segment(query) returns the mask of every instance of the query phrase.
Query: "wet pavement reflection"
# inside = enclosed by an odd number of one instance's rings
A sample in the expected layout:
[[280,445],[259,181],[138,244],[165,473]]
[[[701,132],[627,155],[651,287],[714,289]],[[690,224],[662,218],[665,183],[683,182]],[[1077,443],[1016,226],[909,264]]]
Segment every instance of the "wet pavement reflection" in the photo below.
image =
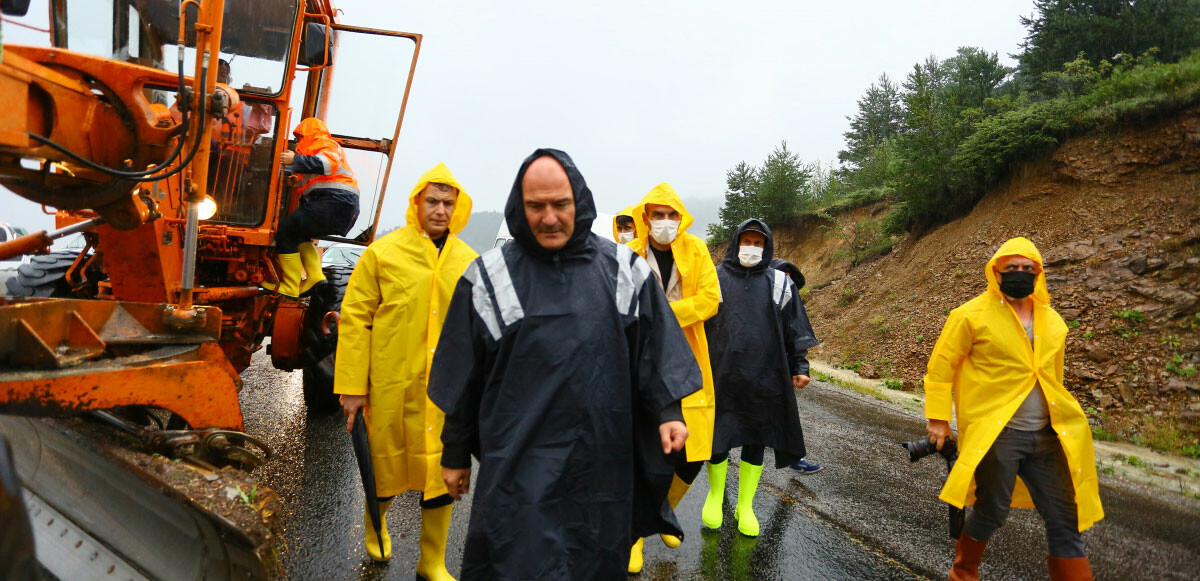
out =
[[[869,397],[815,381],[798,398],[810,461],[827,466],[823,472],[805,476],[787,469],[776,470],[769,450],[755,505],[762,532],[756,540],[738,534],[733,516],[737,487],[737,450],[731,456],[723,529],[705,531],[699,516],[708,487],[704,470],[676,510],[686,535],[682,546],[670,550],[658,538],[646,539],[644,570],[637,578],[649,580],[688,579],[944,579],[953,557],[953,544],[946,531],[946,507],[935,498],[946,469],[937,457],[910,464],[898,442],[919,437],[925,424],[916,411],[887,408]],[[418,552],[419,493],[398,496],[387,516],[394,549],[390,565],[372,564],[363,547],[363,503],[361,486],[342,414],[308,414],[304,407],[299,374],[275,371],[262,351],[243,375],[245,387],[241,395],[247,431],[268,440],[276,456],[255,475],[279,493],[285,504],[281,515],[286,543],[282,559],[288,577],[295,579],[413,579]],[[1183,506],[1102,482],[1101,494],[1108,517],[1083,535],[1097,579],[1200,579],[1200,514],[1193,504]],[[1035,511],[1016,509],[988,546],[980,576],[989,579],[1046,579],[1044,530]],[[452,575],[459,571],[470,503],[455,505],[446,561]]]

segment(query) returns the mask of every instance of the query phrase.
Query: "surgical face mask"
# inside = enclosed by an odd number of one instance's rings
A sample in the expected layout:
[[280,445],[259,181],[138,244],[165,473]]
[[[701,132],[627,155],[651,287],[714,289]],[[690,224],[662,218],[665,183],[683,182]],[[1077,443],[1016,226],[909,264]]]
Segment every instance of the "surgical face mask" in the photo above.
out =
[[634,239],[634,232],[621,232],[617,234],[617,239],[619,243],[624,244],[628,243]]
[[672,243],[675,239],[677,235],[680,222],[679,220],[650,220],[650,236],[657,242],[664,245]]
[[743,245],[739,247],[738,259],[741,265],[748,268],[758,265],[762,261],[763,248],[755,246]]
[[1015,299],[1022,299],[1033,293],[1035,280],[1037,275],[1035,273],[1027,272],[1014,271],[1000,273],[1000,289],[1003,294]]

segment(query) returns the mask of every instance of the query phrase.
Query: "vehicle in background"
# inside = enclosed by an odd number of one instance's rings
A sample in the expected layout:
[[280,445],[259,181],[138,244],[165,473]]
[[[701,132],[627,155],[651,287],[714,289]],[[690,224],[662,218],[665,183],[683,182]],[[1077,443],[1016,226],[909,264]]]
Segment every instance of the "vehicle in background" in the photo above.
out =
[[[598,213],[591,227],[591,231],[606,240],[615,241],[613,237],[613,229],[612,222],[615,216],[614,214]],[[505,245],[513,239],[508,230],[506,221],[501,221],[493,246],[493,248],[498,248]]]
[[339,265],[346,266],[353,268],[357,263],[365,247],[359,245],[340,243],[334,243],[323,248],[322,257],[322,262],[323,266]]
[[[28,255],[24,255],[0,260],[0,295],[4,295],[5,291],[7,280],[17,275],[18,268],[23,264],[29,263],[31,257]],[[23,228],[10,225],[6,223],[0,223],[0,242],[5,242],[27,234],[29,233]]]

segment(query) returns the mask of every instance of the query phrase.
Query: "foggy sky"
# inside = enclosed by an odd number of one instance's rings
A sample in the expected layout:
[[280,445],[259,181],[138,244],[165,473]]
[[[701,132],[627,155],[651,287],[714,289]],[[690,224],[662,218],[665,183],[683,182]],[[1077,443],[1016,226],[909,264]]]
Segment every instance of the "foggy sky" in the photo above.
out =
[[[423,33],[424,40],[381,223],[382,229],[404,222],[405,196],[421,173],[444,161],[472,195],[476,210],[502,210],[520,161],[540,145],[564,149],[573,156],[595,195],[599,211],[610,213],[634,202],[660,182],[670,182],[686,202],[716,207],[724,190],[725,172],[742,160],[758,165],[782,139],[805,160],[834,161],[858,98],[885,71],[899,84],[915,64],[932,54],[945,59],[963,45],[997,52],[1010,67],[1025,33],[1017,17],[1033,13],[1033,0],[864,2],[684,2],[532,2],[340,0],[342,23]],[[369,62],[341,63],[337,74],[362,77],[362,91],[371,92],[373,75],[404,75],[407,66],[382,57]],[[53,226],[36,205],[22,200],[8,204],[0,219],[33,228]],[[13,43],[22,33],[6,23],[3,37]],[[391,126],[385,112],[362,111]],[[45,15],[35,14],[28,20],[44,24]]]

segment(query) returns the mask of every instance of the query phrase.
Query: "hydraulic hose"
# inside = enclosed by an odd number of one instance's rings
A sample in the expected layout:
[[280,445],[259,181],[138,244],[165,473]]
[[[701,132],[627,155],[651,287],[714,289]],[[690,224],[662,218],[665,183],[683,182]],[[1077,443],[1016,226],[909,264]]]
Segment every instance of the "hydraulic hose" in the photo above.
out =
[[[178,91],[180,98],[181,125],[185,128],[172,152],[165,161],[147,170],[135,171],[128,171],[112,169],[91,161],[46,137],[29,132],[26,133],[30,138],[51,148],[67,156],[86,167],[118,179],[140,182],[156,181],[170,177],[178,173],[189,164],[197,153],[202,135],[197,135],[187,156],[176,168],[164,174],[153,175],[168,167],[177,160],[188,137],[189,115],[189,108],[187,101],[183,99],[185,92],[184,57],[184,44],[181,38],[178,47],[177,53],[178,69]],[[198,118],[203,122],[206,111],[207,94],[206,90],[207,70],[207,62],[202,66],[202,75],[200,79],[198,97],[199,105]],[[186,5],[183,16],[186,22]]]

